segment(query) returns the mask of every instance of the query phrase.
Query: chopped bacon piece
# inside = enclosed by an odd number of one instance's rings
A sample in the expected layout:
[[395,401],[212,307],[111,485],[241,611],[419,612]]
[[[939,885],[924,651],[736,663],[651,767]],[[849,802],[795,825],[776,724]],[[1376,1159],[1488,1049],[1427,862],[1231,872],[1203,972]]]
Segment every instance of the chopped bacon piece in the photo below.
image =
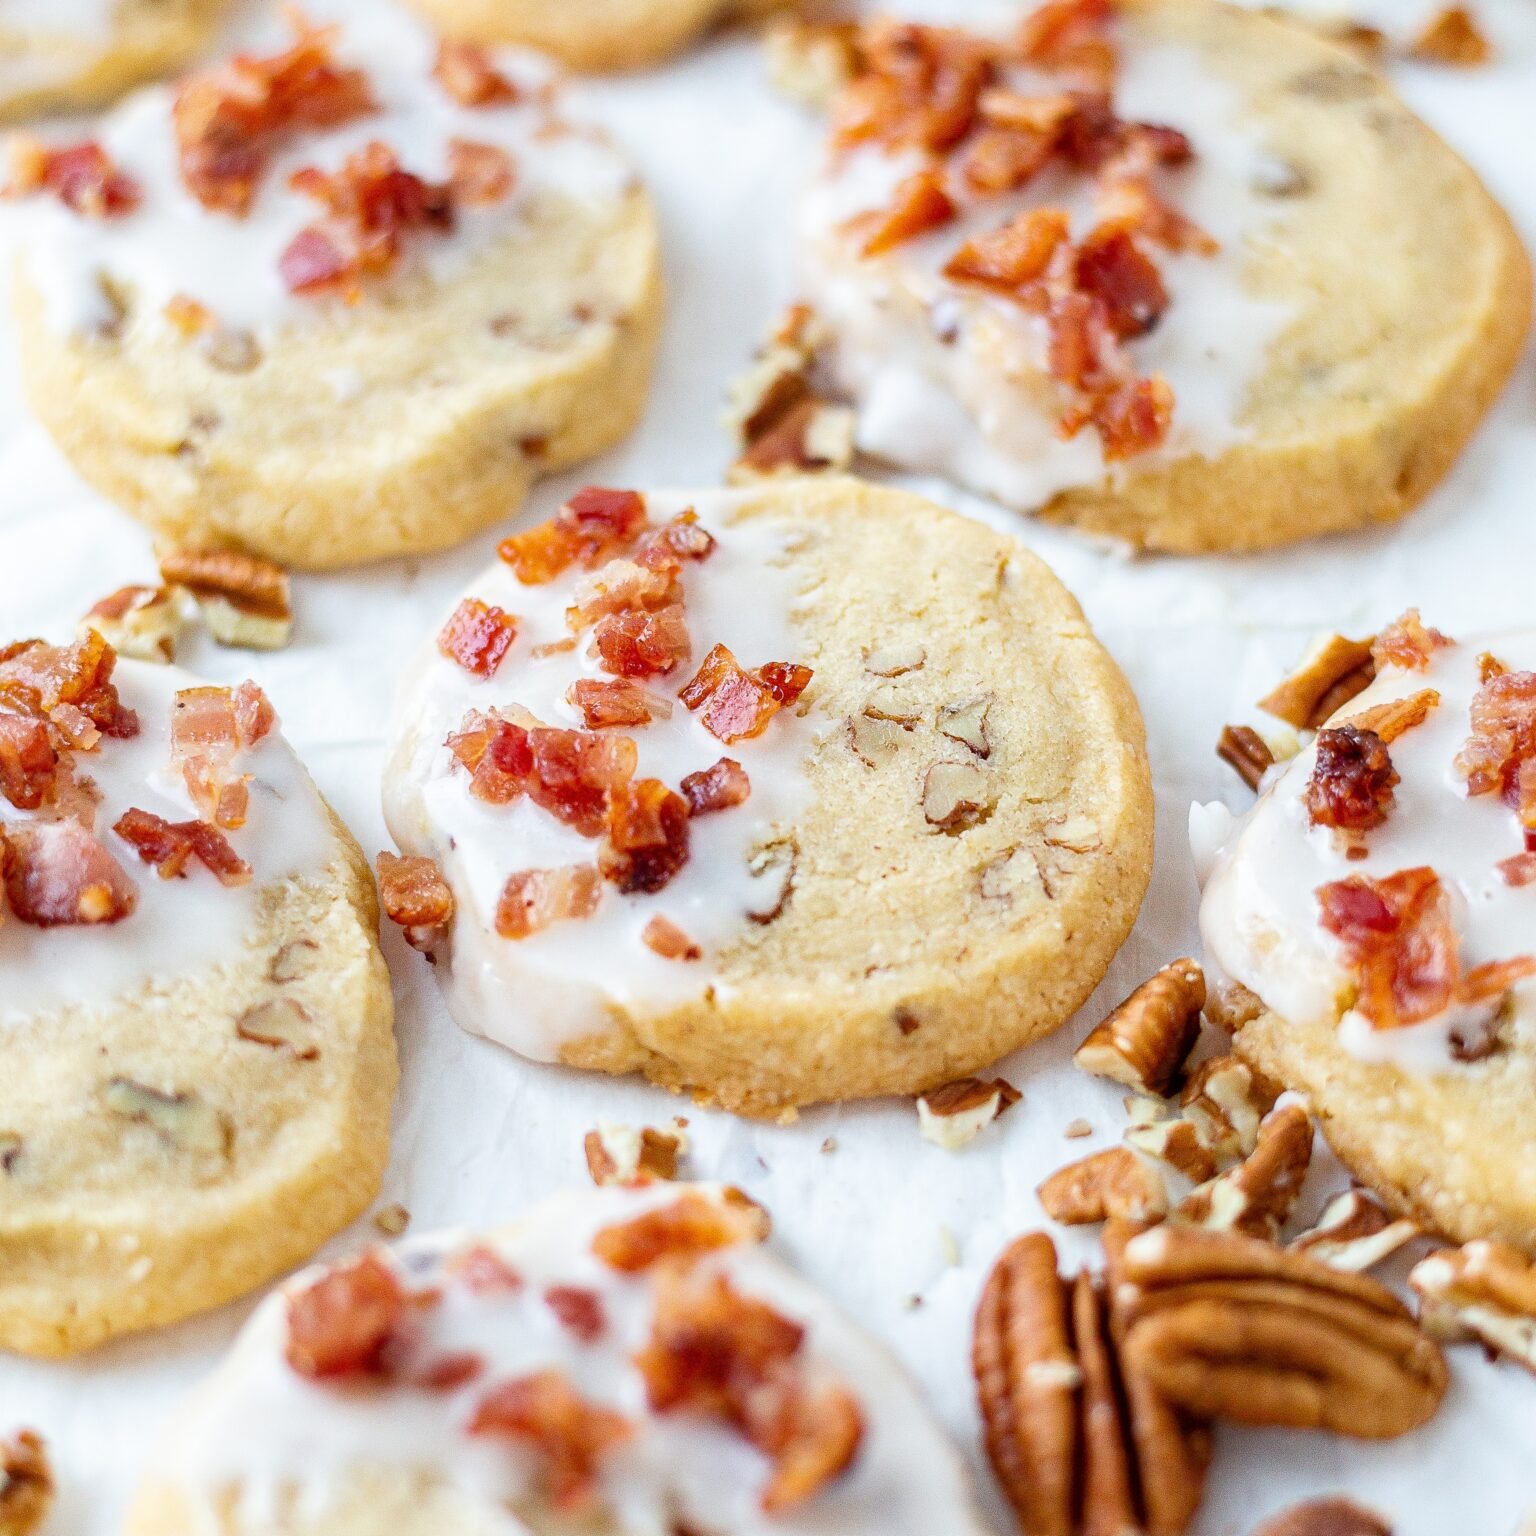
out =
[[1113,333],[1122,340],[1144,335],[1154,327],[1170,302],[1156,265],[1141,251],[1132,237],[1121,229],[1101,226],[1090,233],[1075,252],[1074,273],[1078,290],[1098,300],[1103,306]]
[[763,1234],[756,1208],[725,1204],[692,1190],[667,1205],[658,1207],[630,1220],[601,1229],[593,1240],[593,1252],[608,1266],[631,1274],[645,1271],[662,1260],[674,1258],[691,1259],[698,1255],[752,1241],[760,1241]]
[[1519,888],[1536,882],[1536,851],[1529,851],[1515,855],[1500,862],[1497,867],[1504,882],[1511,887]]
[[488,52],[483,48],[467,43],[445,41],[441,43],[432,73],[434,77],[452,99],[462,106],[474,108],[514,103],[522,98],[518,87],[495,67]]
[[408,943],[419,949],[427,950],[453,917],[454,898],[436,863],[430,858],[419,856],[401,857],[382,850],[376,860],[382,904],[387,917],[402,928]]
[[252,876],[251,867],[237,855],[220,831],[199,820],[171,823],[154,814],[133,807],[114,824],[114,832],[133,847],[145,863],[154,865],[161,878],[184,877],[187,862],[194,856],[228,888],[248,883]]
[[388,1350],[398,1342],[410,1312],[410,1297],[393,1268],[377,1253],[369,1253],[348,1264],[339,1266],[288,1298],[285,1357],[292,1370],[314,1381],[384,1374]]
[[666,917],[656,914],[649,919],[642,932],[642,941],[655,953],[665,959],[683,961],[695,961],[703,958],[703,950],[687,933]]
[[608,561],[578,586],[573,604],[566,610],[567,622],[573,630],[583,629],[609,615],[630,612],[653,612],[679,601],[675,570],[649,568],[623,558]]
[[85,142],[55,149],[29,137],[10,144],[11,179],[3,191],[6,196],[50,193],[73,212],[101,220],[123,217],[138,209],[143,194],[137,181],[121,171],[97,142]]
[[530,728],[473,710],[446,743],[458,762],[471,773],[471,794],[490,803],[509,803],[525,793],[537,804],[584,835],[597,837],[606,828],[609,795],[632,778],[639,756],[631,738],[537,726]]
[[969,188],[980,195],[993,195],[1019,189],[1028,184],[1051,162],[1057,147],[1057,135],[1034,132],[1023,132],[1001,127],[987,127],[976,135],[967,146],[959,166],[960,173]]
[[60,756],[52,742],[47,721],[0,712],[0,793],[17,809],[36,810],[54,795],[59,776]]
[[1437,12],[1414,39],[1409,50],[1413,58],[1456,67],[1474,67],[1487,63],[1493,56],[1493,48],[1467,7],[1455,4]]
[[1528,831],[1536,830],[1536,672],[1504,672],[1490,676],[1475,695],[1470,710],[1471,734],[1456,756],[1455,767],[1466,780],[1470,795],[1500,794],[1516,813],[1521,826]]
[[709,768],[686,775],[681,782],[681,791],[689,806],[691,815],[698,816],[731,808],[744,802],[750,794],[750,780],[742,764],[724,756]]
[[1046,207],[1025,211],[999,229],[966,241],[945,266],[944,275],[954,280],[972,283],[1007,292],[1016,292],[1043,276],[1055,252],[1069,237],[1070,217],[1064,210]]
[[192,194],[208,208],[238,216],[246,214],[278,143],[292,129],[334,127],[376,109],[365,74],[338,65],[333,58],[334,28],[313,28],[299,21],[297,41],[289,50],[262,59],[240,54],[223,66],[191,76],[181,86],[172,110],[183,178]]
[[508,152],[497,146],[455,138],[449,145],[449,185],[456,202],[468,207],[490,206],[503,201],[512,193],[517,181],[516,162]]
[[1389,745],[1410,729],[1422,724],[1429,714],[1440,702],[1440,694],[1434,690],[1421,690],[1411,695],[1371,706],[1341,723],[1374,733]]
[[1423,625],[1418,609],[1410,609],[1380,632],[1372,642],[1372,655],[1378,671],[1388,665],[1407,670],[1422,670],[1426,668],[1434,652],[1455,643],[1438,631]]
[[1096,83],[1107,86],[1114,74],[1114,53],[1102,34],[1114,18],[1113,0],[1049,0],[1028,15],[1020,25],[1015,44],[1018,55],[1023,61],[1055,70],[1068,70],[1083,74]]
[[137,903],[137,887],[107,849],[79,821],[69,819],[8,828],[3,882],[11,909],[21,923],[39,927],[105,924],[116,923],[133,913]]
[[115,685],[111,682],[117,659],[116,652],[96,631],[88,631],[76,644],[58,648],[39,640],[22,641],[0,649],[0,707],[30,716],[47,715],[71,747],[87,751],[94,748],[102,735],[122,740],[137,735],[139,728],[136,713],[122,705]]
[[1361,834],[1383,824],[1394,803],[1394,788],[1401,781],[1383,741],[1375,732],[1350,725],[1323,729],[1317,737],[1314,767],[1303,796],[1311,824]]
[[602,878],[597,868],[590,865],[572,865],[554,868],[524,870],[509,876],[498,902],[495,923],[498,934],[505,939],[523,939],[561,920],[585,918],[597,910],[602,895]]
[[500,1294],[512,1294],[521,1290],[524,1284],[523,1277],[494,1249],[482,1243],[477,1243],[453,1255],[449,1262],[448,1268],[454,1279],[478,1295]]
[[409,1378],[410,1385],[424,1391],[435,1393],[447,1393],[455,1391],[483,1376],[487,1364],[482,1356],[469,1352],[454,1352],[431,1361],[413,1371]]
[[679,514],[668,523],[643,535],[632,557],[636,564],[646,569],[670,572],[680,569],[684,562],[706,560],[716,547],[716,539],[698,523],[697,514],[690,509]]
[[440,652],[475,676],[487,679],[494,674],[515,640],[517,632],[517,619],[497,606],[488,604],[477,598],[467,597],[461,601],[438,636],[437,644]]
[[646,779],[617,786],[611,791],[607,839],[598,857],[603,876],[625,893],[641,892],[656,893],[665,887],[688,860],[690,841],[688,802],[657,779]]
[[568,702],[581,711],[585,727],[593,730],[619,726],[644,726],[650,723],[656,711],[655,706],[666,702],[655,698],[637,684],[626,679],[609,682],[589,679],[581,679],[572,684],[566,695]]
[[337,173],[306,166],[293,174],[289,185],[322,203],[326,217],[297,234],[278,261],[287,288],[296,293],[338,292],[352,297],[362,279],[390,272],[399,258],[403,236],[417,230],[450,233],[455,225],[453,190],[448,184],[433,184],[402,168],[392,148],[375,140],[348,156]]
[[501,542],[498,551],[524,585],[546,584],[576,562],[590,568],[631,542],[645,527],[646,514],[644,498],[636,491],[586,487],[571,497],[554,518],[524,534],[511,536]]
[[248,681],[237,688],[206,686],[178,691],[173,707],[171,725],[171,763],[180,767],[186,787],[200,815],[228,831],[244,826],[249,806],[248,776],[231,772],[238,755],[264,739],[275,723],[275,714],[261,689]]
[[679,698],[690,711],[701,712],[702,724],[725,744],[760,735],[776,711],[797,701],[813,675],[810,669],[798,664],[770,662],[750,673],[741,668],[727,646],[715,645],[696,674],[680,691]]
[[553,1286],[545,1291],[545,1301],[565,1328],[577,1339],[590,1343],[602,1336],[606,1327],[606,1314],[600,1295],[591,1289],[569,1286]]
[[881,255],[908,241],[952,222],[957,215],[957,207],[945,189],[942,173],[926,169],[908,177],[896,187],[893,205],[882,213],[856,215],[855,221],[864,236],[860,252],[866,259]]
[[469,1425],[471,1435],[500,1437],[531,1445],[542,1459],[550,1500],[558,1510],[584,1509],[592,1500],[601,1463],[610,1452],[633,1435],[633,1426],[622,1414],[585,1399],[559,1370],[547,1369],[497,1385],[479,1404]]
[[1174,405],[1173,391],[1161,376],[1134,380],[1100,398],[1095,404],[1092,417],[1101,438],[1105,459],[1119,461],[1156,448],[1166,440],[1171,424]]
[[1418,866],[1383,878],[1357,876],[1321,887],[1317,892],[1323,929],[1338,938],[1350,963],[1358,969],[1359,987],[1356,1008],[1377,1029],[1394,1029],[1433,1019],[1455,1005],[1475,1005],[1499,1000],[1516,982],[1536,974],[1536,956],[1484,964],[1464,973],[1452,917],[1451,895],[1433,869]]
[[599,621],[593,633],[593,649],[604,669],[618,676],[634,678],[666,675],[691,654],[691,643],[682,604],[670,603],[653,612],[630,610],[608,615]]

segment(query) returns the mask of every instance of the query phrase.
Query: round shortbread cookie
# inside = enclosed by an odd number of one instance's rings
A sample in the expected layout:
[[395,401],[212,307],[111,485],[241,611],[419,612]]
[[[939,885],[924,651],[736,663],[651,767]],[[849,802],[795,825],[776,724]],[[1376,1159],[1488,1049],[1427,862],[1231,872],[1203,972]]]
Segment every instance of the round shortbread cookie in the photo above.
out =
[[[1201,924],[1209,957],[1231,981],[1213,989],[1212,1015],[1236,1032],[1235,1051],[1267,1076],[1305,1094],[1331,1145],[1353,1172],[1397,1209],[1457,1241],[1496,1236],[1536,1251],[1536,1144],[1528,1117],[1536,1083],[1536,902],[1536,857],[1523,851],[1529,836],[1500,788],[1536,750],[1536,671],[1536,635],[1522,633],[1425,648],[1424,665],[1383,664],[1371,687],[1343,707],[1314,742],[1277,775],[1256,808],[1226,835],[1202,897]],[[1515,670],[1484,683],[1484,654]],[[1495,764],[1489,782],[1474,760]],[[1405,726],[1430,700],[1422,722]]]
[[319,1536],[489,1536],[493,1534],[632,1536],[683,1529],[727,1536],[933,1536],[983,1536],[963,1464],[913,1383],[885,1351],[761,1243],[767,1218],[736,1192],[715,1185],[665,1185],[561,1193],[499,1230],[431,1235],[298,1277],[258,1310],[215,1375],[189,1398],[160,1439],[127,1525],[132,1536]]
[[575,70],[593,72],[631,70],[653,65],[680,51],[712,27],[732,21],[750,19],[797,5],[799,0],[423,0],[421,0],[411,1],[444,35],[482,43],[519,43],[550,53]]
[[[921,1091],[972,1072],[1062,1024],[1089,995],[1132,925],[1150,874],[1153,808],[1140,714],[1127,685],[1070,596],[1043,564],[1015,542],[915,497],[836,477],[693,495],[583,492],[552,523],[503,545],[511,559],[486,573],[401,689],[385,788],[387,822],[406,854],[436,860],[457,907],[444,933],[420,934],[457,1021],[533,1058],[646,1076],[746,1113],[769,1114],[814,1101]],[[546,584],[525,584],[518,574],[563,548],[566,530],[591,553]],[[709,535],[644,590],[658,539],[699,537]],[[436,912],[385,882],[385,909],[409,926],[428,927]],[[565,731],[635,704],[648,725]],[[518,617],[510,649],[491,616],[484,605]],[[443,649],[486,660],[491,676],[475,676]],[[520,728],[537,720],[558,730],[536,739]],[[723,645],[735,664],[712,669]]]
[[[373,1199],[387,1156],[390,1106],[396,1078],[390,985],[376,937],[377,897],[359,851],[277,731],[259,689],[204,688],[178,669],[101,656],[93,639],[67,651],[33,648],[0,663],[0,974],[0,1026],[6,1089],[0,1108],[0,1348],[58,1356],[222,1304],[302,1261]],[[107,676],[136,718],[87,750],[59,750],[79,737],[79,680]],[[50,678],[74,681],[47,723],[4,705],[50,695]],[[100,691],[90,693],[92,718],[105,723]]]
[[176,72],[208,45],[228,0],[53,0],[7,0],[0,12],[0,122],[51,111],[94,107],[113,99],[135,84]]
[[[1282,19],[1199,0],[1083,0],[1083,21],[1062,31],[1037,19],[996,37],[981,62],[950,34],[875,27],[864,38],[875,72],[853,78],[834,116],[838,143],[801,210],[802,292],[830,331],[828,374],[858,406],[860,447],[902,468],[937,473],[1016,508],[1153,551],[1253,550],[1399,518],[1430,491],[1461,451],[1517,361],[1530,320],[1531,265],[1509,220],[1471,170],[1350,52]],[[1104,46],[1118,57],[1110,117],[1102,108]],[[905,205],[905,225],[883,222]]]
[[[286,74],[303,80],[340,72],[340,83],[304,110],[342,120],[327,128],[237,132],[237,145],[266,155],[246,214],[204,204],[243,196],[244,180],[196,170],[205,140],[190,126],[179,148],[174,113],[190,125],[214,102],[208,147],[217,148],[226,70],[181,88],[140,93],[106,119],[99,142],[138,202],[108,218],[77,211],[48,189],[46,161],[38,167],[39,192],[20,206],[24,229],[16,283],[25,385],[35,409],[81,473],[158,532],[184,545],[234,545],[290,565],[320,569],[454,544],[512,512],[536,478],[604,450],[630,430],[644,405],[662,312],[658,237],[650,202],[624,158],[600,135],[561,120],[546,67],[529,56],[446,49],[434,68],[433,43],[421,25],[390,11],[334,41],[309,32],[287,56]],[[281,55],[231,68],[258,96],[286,71]]]

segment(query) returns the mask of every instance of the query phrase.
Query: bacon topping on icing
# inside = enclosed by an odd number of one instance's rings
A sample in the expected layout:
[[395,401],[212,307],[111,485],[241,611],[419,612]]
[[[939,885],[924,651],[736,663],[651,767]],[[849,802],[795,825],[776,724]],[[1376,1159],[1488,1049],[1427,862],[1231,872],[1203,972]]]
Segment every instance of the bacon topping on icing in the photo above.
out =
[[246,214],[272,157],[284,136],[293,130],[330,128],[376,110],[364,73],[338,65],[334,57],[335,28],[314,28],[299,20],[297,41],[288,50],[263,58],[240,54],[222,66],[190,76],[181,87],[172,110],[183,178],[191,193],[209,209],[239,216]]
[[0,860],[4,865],[4,887],[11,910],[21,923],[39,927],[110,924],[131,915],[137,903],[137,887],[112,855],[92,833],[77,821],[66,819],[7,828]]
[[581,1341],[590,1343],[602,1336],[606,1328],[606,1316],[601,1297],[594,1291],[581,1287],[560,1285],[550,1287],[543,1293],[546,1303],[567,1330]]
[[715,737],[728,744],[759,735],[779,709],[795,704],[812,678],[812,670],[796,663],[770,662],[750,672],[743,670],[727,647],[717,644],[707,655],[697,674],[681,690],[678,697],[690,711],[699,712],[702,723]]
[[438,651],[477,677],[487,678],[494,674],[515,640],[517,632],[517,620],[497,606],[489,605],[477,598],[468,597],[461,601],[438,636]]
[[540,1459],[547,1480],[549,1501],[560,1511],[577,1511],[591,1504],[600,1467],[606,1455],[633,1435],[633,1425],[621,1414],[584,1398],[560,1370],[546,1369],[499,1384],[478,1404],[468,1429],[472,1435],[505,1438],[531,1447]]
[[426,949],[454,915],[454,898],[436,863],[430,858],[415,856],[401,857],[384,850],[377,857],[377,869],[383,908],[389,919],[403,928],[407,941],[417,948]]
[[659,780],[650,778],[616,786],[610,791],[606,841],[598,856],[602,874],[623,893],[654,893],[662,890],[688,861],[690,843],[689,810],[686,800]]
[[60,758],[45,720],[0,712],[0,793],[17,809],[36,810],[53,797],[58,782]]
[[9,197],[42,193],[51,195],[76,214],[97,219],[109,219],[127,216],[139,206],[143,194],[137,182],[118,168],[99,143],[85,142],[55,149],[34,138],[18,136],[9,145],[10,179],[3,192]]
[[221,832],[199,820],[171,823],[151,813],[133,807],[114,824],[114,832],[137,851],[143,861],[154,866],[161,878],[184,877],[188,861],[195,857],[226,886],[240,886],[250,881],[252,874],[250,866],[236,854]]
[[495,68],[490,56],[484,49],[467,43],[445,41],[440,46],[432,75],[452,99],[462,106],[473,108],[505,105],[517,102],[522,94],[515,84]]
[[606,1265],[629,1274],[645,1271],[662,1260],[692,1257],[761,1238],[762,1232],[755,1219],[756,1208],[721,1203],[693,1190],[667,1205],[656,1208],[630,1220],[601,1229],[593,1240],[593,1251]]
[[509,877],[499,899],[495,919],[496,930],[501,937],[514,940],[525,938],[560,920],[590,916],[598,907],[602,892],[602,875],[596,867],[589,865],[572,865],[563,867],[527,870],[515,873]]
[[1394,803],[1394,790],[1400,780],[1384,741],[1373,731],[1348,724],[1318,732],[1314,766],[1303,796],[1311,824],[1353,833],[1363,833],[1384,824]]
[[728,809],[745,802],[750,793],[750,780],[742,764],[728,757],[723,757],[709,768],[685,775],[679,787],[694,817]]
[[658,714],[670,714],[670,702],[649,693],[631,680],[606,681],[580,678],[567,691],[567,700],[582,713],[584,725],[589,729],[647,725]]
[[856,222],[863,239],[861,254],[867,258],[882,255],[905,243],[950,223],[957,217],[958,207],[945,188],[943,176],[935,170],[924,170],[905,178],[896,188],[891,206],[882,213],[860,216]]
[[610,614],[599,621],[593,632],[593,648],[604,669],[620,677],[641,678],[668,674],[691,654],[691,644],[682,603],[670,603],[654,611],[631,610]]
[[453,1278],[477,1295],[516,1293],[522,1289],[524,1282],[521,1274],[506,1261],[497,1250],[483,1243],[476,1243],[468,1248],[459,1250],[449,1259],[447,1267]]
[[297,1373],[313,1380],[332,1380],[384,1374],[387,1355],[407,1322],[411,1299],[393,1268],[380,1256],[371,1252],[350,1263],[339,1266],[288,1298],[286,1360]]
[[1498,794],[1514,809],[1529,842],[1536,846],[1536,672],[1503,672],[1492,673],[1474,696],[1470,711],[1471,733],[1454,761],[1471,795]]
[[135,713],[122,705],[112,678],[117,659],[116,652],[96,631],[88,631],[82,639],[68,647],[53,647],[40,640],[20,641],[0,649],[0,711],[50,720],[66,746],[83,751],[94,750],[102,736],[124,739],[137,735],[139,726]]
[[457,204],[468,207],[485,207],[500,203],[510,196],[517,183],[517,165],[511,154],[498,146],[456,138],[449,144],[449,185]]
[[1395,1029],[1434,1019],[1453,1007],[1496,1004],[1516,983],[1536,973],[1536,958],[1528,956],[1486,963],[1464,971],[1452,915],[1452,895],[1433,869],[1418,866],[1380,879],[1359,875],[1321,887],[1317,892],[1323,928],[1339,940],[1346,958],[1358,970],[1357,1010],[1377,1029]]
[[511,566],[518,579],[525,585],[546,584],[576,562],[590,568],[630,543],[645,528],[646,512],[644,499],[635,491],[588,487],[577,492],[559,510],[555,517],[523,534],[507,537],[499,547],[499,556]]
[[1381,631],[1372,642],[1372,657],[1377,669],[1392,666],[1407,670],[1425,670],[1434,652],[1454,643],[1440,632],[1423,624],[1418,609],[1409,609],[1398,619]]
[[642,942],[655,953],[665,959],[681,961],[694,961],[703,958],[703,950],[684,930],[663,915],[657,913],[648,920],[642,932]]
[[201,816],[223,829],[237,829],[245,824],[249,806],[248,776],[232,771],[237,757],[263,740],[275,724],[275,715],[261,688],[248,680],[235,688],[207,686],[178,691],[173,707],[171,725],[171,763],[181,770],[186,787]]

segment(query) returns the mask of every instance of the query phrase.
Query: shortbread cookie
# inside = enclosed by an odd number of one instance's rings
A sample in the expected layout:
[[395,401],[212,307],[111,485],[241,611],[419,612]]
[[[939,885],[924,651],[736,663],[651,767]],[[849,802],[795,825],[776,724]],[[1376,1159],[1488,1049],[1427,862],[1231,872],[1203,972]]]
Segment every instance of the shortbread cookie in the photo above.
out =
[[687,1529],[717,1536],[984,1536],[960,1459],[911,1381],[882,1348],[762,1245],[767,1217],[738,1192],[716,1186],[661,1184],[559,1194],[502,1229],[427,1236],[298,1277],[257,1311],[224,1363],[167,1428],[129,1520],[130,1536],[489,1536],[650,1535]]
[[858,406],[857,442],[866,453],[910,470],[939,473],[1005,504],[1147,549],[1193,552],[1255,549],[1401,517],[1433,487],[1461,450],[1517,360],[1530,318],[1530,265],[1510,222],[1469,169],[1351,53],[1285,21],[1200,0],[1064,0],[989,38],[880,22],[864,32],[855,74],[834,106],[832,150],[800,213],[803,295],[833,334],[825,359],[832,382]]
[[0,121],[52,110],[87,108],[108,102],[136,83],[171,74],[191,61],[210,41],[228,0],[5,0],[0,7]]
[[1330,1142],[1352,1171],[1395,1206],[1456,1240],[1496,1236],[1536,1250],[1536,1137],[1530,1118],[1536,1075],[1536,852],[1536,670],[1536,633],[1508,634],[1454,644],[1409,615],[1376,638],[1377,680],[1335,714],[1313,743],[1276,776],[1255,810],[1233,830],[1205,888],[1200,921],[1210,957],[1236,985],[1217,989],[1214,1009],[1236,1032],[1236,1051],[1263,1072],[1308,1096]]
[[536,1059],[645,1075],[740,1111],[764,1115],[813,1101],[922,1091],[974,1071],[1064,1022],[1092,990],[1131,926],[1148,880],[1153,821],[1142,726],[1133,695],[1067,593],[1040,562],[1013,541],[914,497],[843,479],[800,479],[744,491],[654,495],[588,489],[548,524],[503,544],[503,561],[475,583],[402,689],[385,788],[387,821],[407,863],[385,862],[385,906],[437,960],[435,971],[458,1022]]
[[800,0],[412,0],[418,10],[445,35],[484,44],[507,43],[524,44],[552,54],[574,69],[585,71],[631,70],[655,64],[678,52],[711,27],[732,21],[749,19],[796,6]]
[[385,1162],[395,1069],[390,986],[376,939],[376,897],[360,854],[278,732],[271,706],[255,684],[206,688],[178,669],[118,658],[96,633],[65,649],[32,642],[0,649],[0,1014],[4,1091],[0,1098],[0,1348],[53,1356],[214,1307],[301,1262],[373,1198]]
[[608,447],[630,428],[643,406],[660,317],[658,240],[650,204],[628,164],[601,136],[562,120],[546,67],[531,57],[434,44],[417,22],[383,11],[344,36],[306,30],[286,53],[238,59],[179,87],[138,94],[104,122],[98,142],[35,149],[13,172],[13,191],[25,191],[17,298],[28,396],[46,424],[84,475],[168,538],[190,546],[235,545],[297,567],[321,568],[450,545],[511,512],[536,478]]

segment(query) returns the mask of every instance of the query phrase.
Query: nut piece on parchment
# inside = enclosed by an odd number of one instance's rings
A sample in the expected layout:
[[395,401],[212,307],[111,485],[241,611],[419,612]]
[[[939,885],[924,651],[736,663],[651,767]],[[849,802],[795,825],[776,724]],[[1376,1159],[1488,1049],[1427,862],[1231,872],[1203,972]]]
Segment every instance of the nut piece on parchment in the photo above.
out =
[[173,587],[125,586],[93,605],[78,625],[78,632],[95,631],[122,656],[158,664],[174,663],[182,621],[178,591]]
[[291,639],[293,619],[289,576],[280,566],[233,549],[201,551],[173,548],[160,551],[158,557],[163,580],[190,589],[216,642],[227,647],[274,651],[285,647]]
[[1335,1269],[1307,1255],[1236,1233],[1165,1224],[1125,1240],[1113,1265],[1115,1306],[1127,1368],[1144,1375],[1168,1401],[1202,1418],[1223,1418],[1246,1424],[1321,1429],[1359,1438],[1386,1439],[1405,1433],[1432,1418],[1447,1388],[1448,1372],[1443,1353],[1391,1291],[1368,1277]]
[[1382,1517],[1350,1500],[1340,1497],[1324,1497],[1299,1504],[1270,1518],[1253,1532],[1253,1536],[1393,1536],[1391,1527]]
[[1445,1249],[1422,1260],[1411,1272],[1408,1281],[1423,1299],[1422,1317],[1425,1327],[1438,1336],[1453,1340],[1474,1339],[1536,1373],[1536,1263],[1509,1245],[1491,1241],[1473,1241],[1458,1249]]
[[916,1099],[920,1133],[924,1139],[946,1150],[955,1151],[966,1145],[1021,1099],[1020,1091],[1003,1079],[983,1080],[972,1077],[951,1082]]
[[1262,1117],[1272,1108],[1278,1091],[1271,1083],[1260,1081],[1244,1063],[1229,1055],[1209,1059],[1191,1072],[1180,1094],[1180,1114],[1171,1117],[1160,1100],[1142,1100],[1141,1104],[1159,1104],[1164,1114],[1136,1114],[1125,1138],[1131,1146],[1168,1163],[1199,1186],[1214,1178],[1224,1164],[1249,1156],[1255,1149]]
[[1310,1115],[1301,1104],[1293,1103],[1274,1109],[1260,1125],[1255,1149],[1243,1162],[1193,1191],[1172,1213],[1173,1220],[1220,1231],[1229,1230],[1275,1241],[1293,1207],[1310,1164],[1313,1147],[1313,1130]]
[[32,1536],[41,1529],[52,1507],[56,1489],[44,1439],[34,1431],[23,1429],[0,1440],[0,1536]]
[[1265,775],[1276,762],[1274,752],[1253,727],[1228,725],[1224,727],[1218,739],[1216,750],[1217,756],[1234,770],[1249,789],[1257,792]]
[[1441,10],[1425,25],[1409,47],[1410,56],[1423,61],[1458,67],[1476,67],[1487,63],[1493,58],[1493,48],[1466,7],[1457,5]]
[[835,96],[859,71],[862,63],[857,23],[820,22],[789,18],[773,22],[765,35],[764,48],[769,83],[779,94],[799,104],[818,111],[829,108]]
[[1258,703],[1258,708],[1298,729],[1318,729],[1333,713],[1368,687],[1375,677],[1375,664],[1372,654],[1373,636],[1358,642],[1333,633],[1316,640],[1298,666]]
[[1158,1220],[1168,1211],[1168,1192],[1157,1168],[1126,1145],[1102,1150],[1057,1171],[1040,1185],[1036,1192],[1048,1217],[1064,1225],[1083,1225],[1117,1218],[1139,1222]]
[[1406,1219],[1393,1220],[1381,1205],[1363,1189],[1352,1189],[1330,1201],[1314,1227],[1293,1239],[1289,1246],[1342,1270],[1358,1272],[1368,1271],[1420,1234],[1418,1224]]
[[1093,1030],[1074,1054],[1074,1062],[1084,1071],[1107,1078],[1142,1093],[1164,1095],[1172,1089],[1199,1034],[1200,1016],[1207,995],[1203,973],[1196,961],[1185,957],[1168,965],[1134,991]]
[[690,1145],[689,1137],[681,1128],[665,1131],[646,1126],[638,1129],[625,1125],[605,1122],[585,1135],[584,1148],[588,1171],[597,1186],[632,1186],[676,1179],[681,1158],[687,1155]]

